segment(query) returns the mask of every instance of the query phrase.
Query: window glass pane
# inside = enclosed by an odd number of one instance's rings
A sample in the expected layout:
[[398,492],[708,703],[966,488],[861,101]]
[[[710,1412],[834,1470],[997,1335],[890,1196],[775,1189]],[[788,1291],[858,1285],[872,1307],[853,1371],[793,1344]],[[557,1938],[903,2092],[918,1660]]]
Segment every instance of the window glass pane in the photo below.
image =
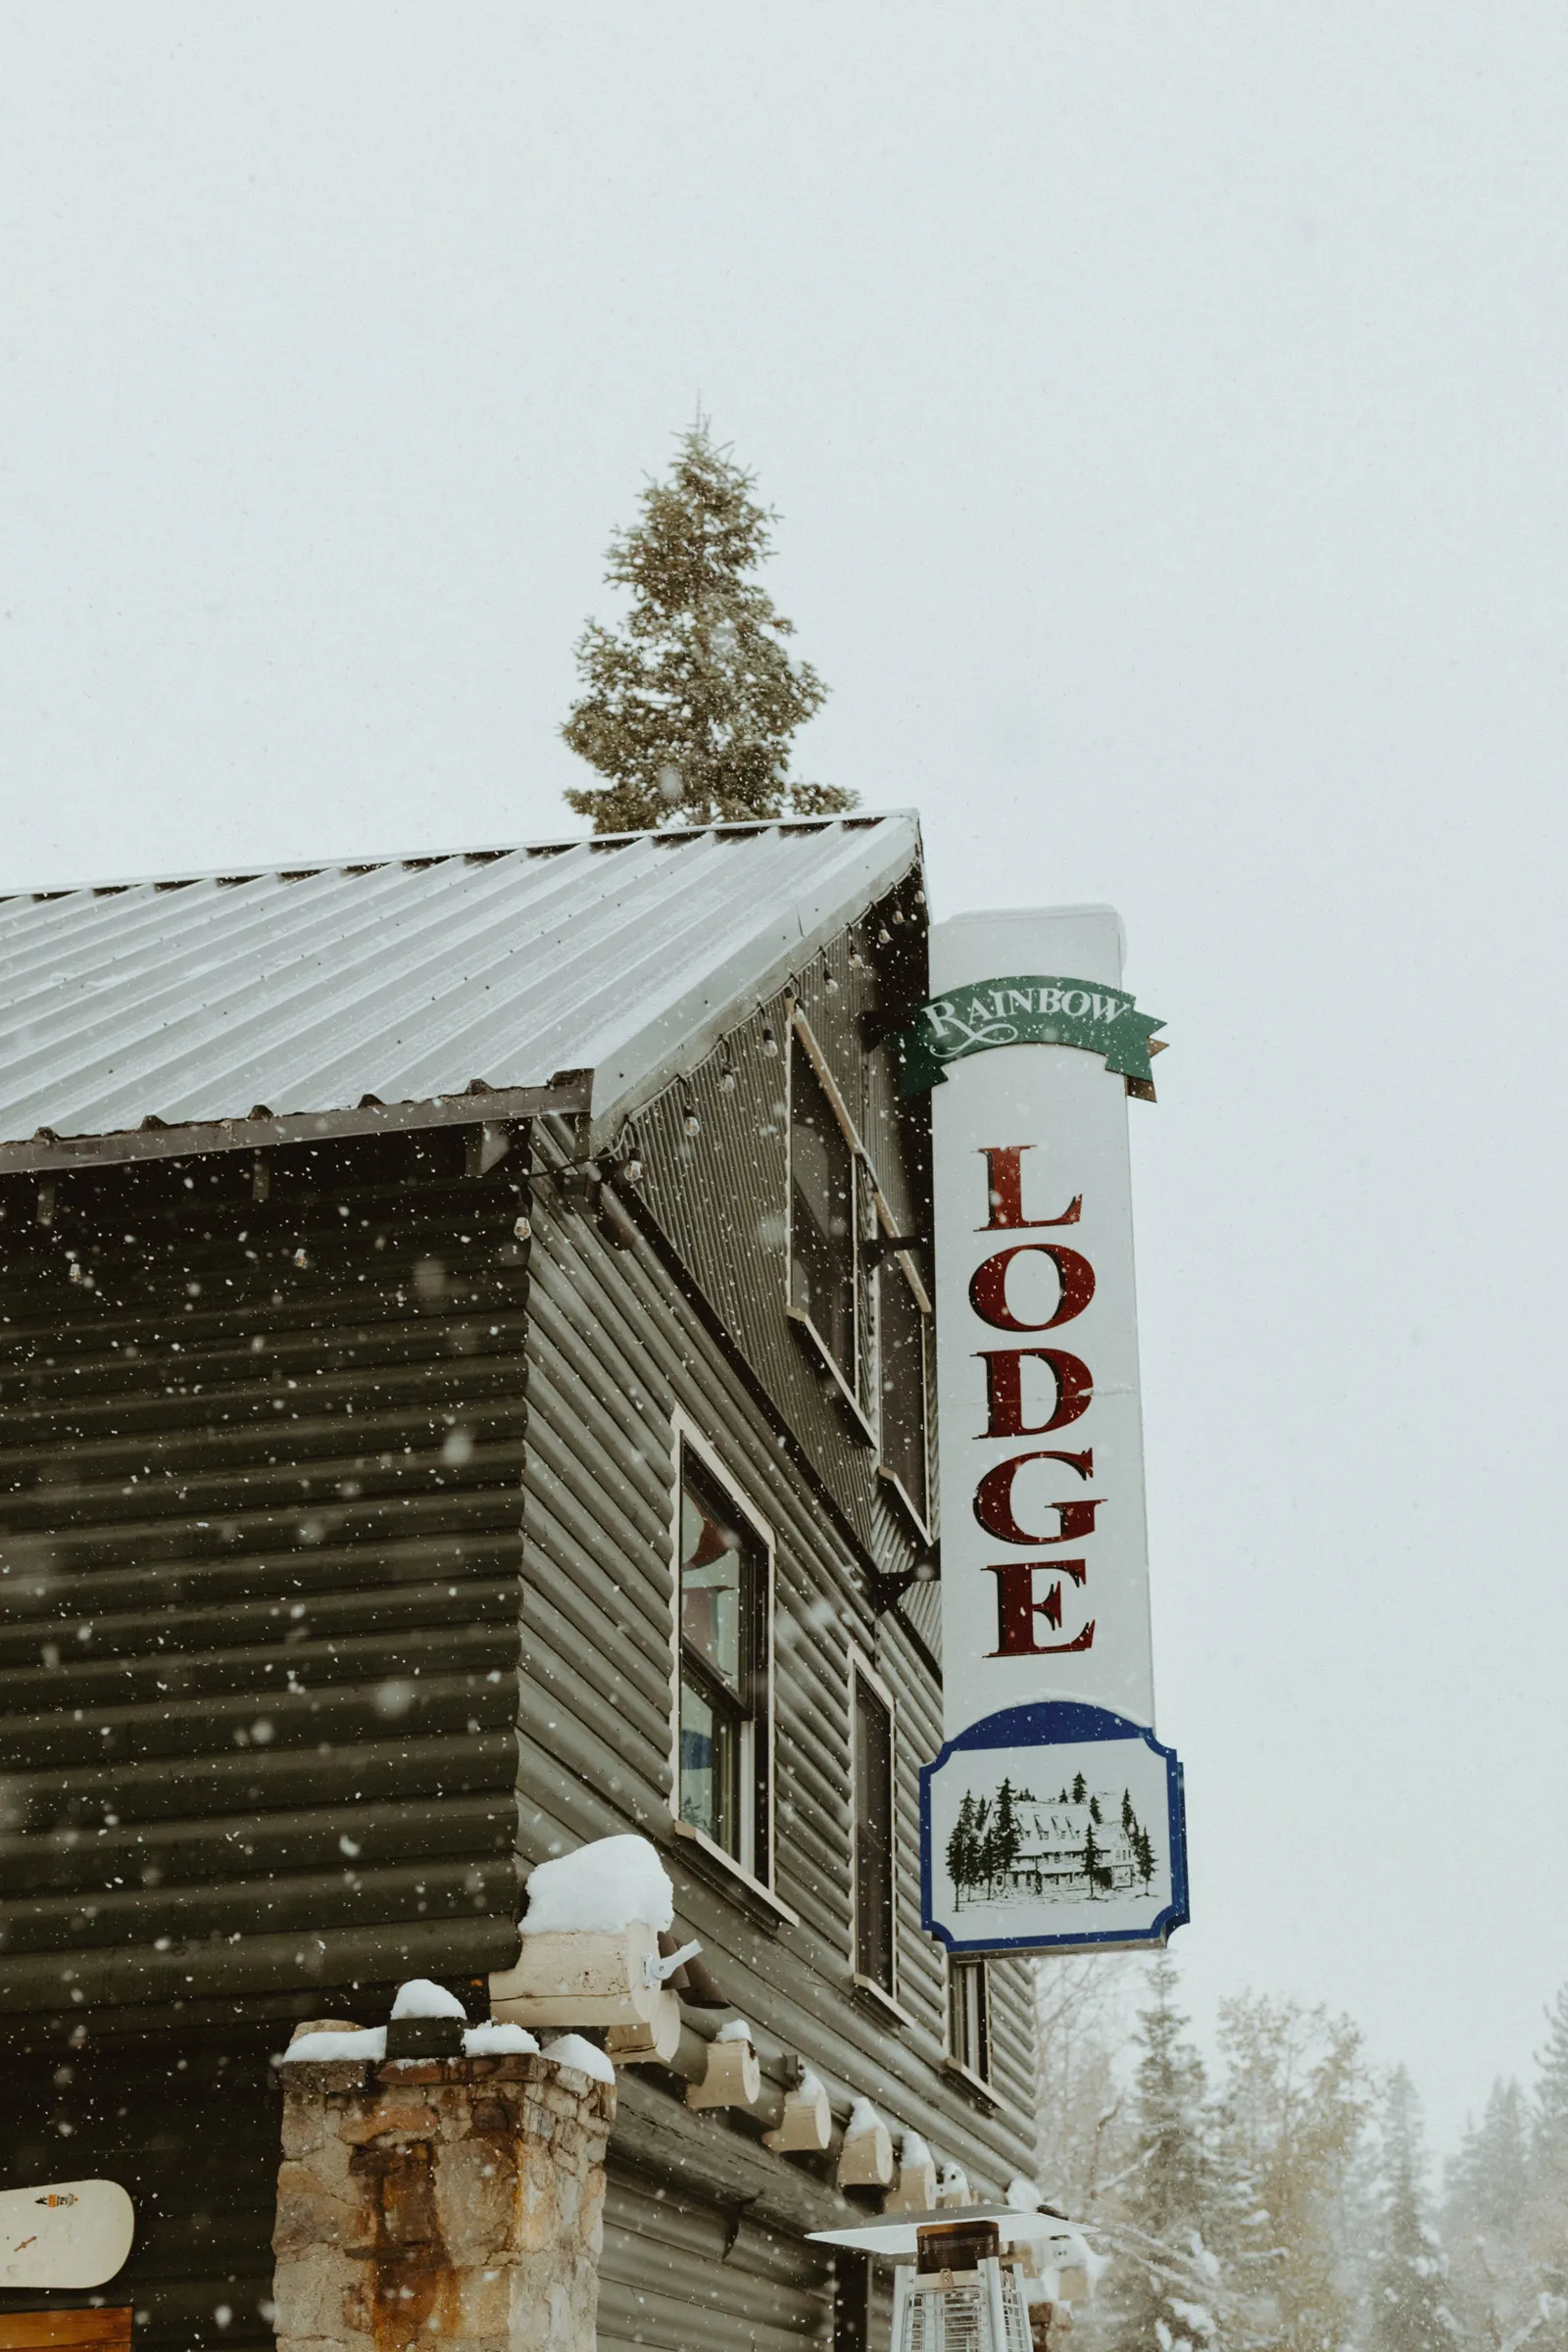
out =
[[736,1726],[689,1675],[682,1680],[680,1713],[680,1817],[705,1833],[727,1851],[739,1852],[738,1742]]
[[857,1968],[859,1974],[892,1991],[894,1958],[893,1874],[892,1730],[889,1713],[865,1681],[856,1678],[855,1762],[856,1782],[856,1880]]
[[684,1453],[680,1478],[678,1804],[681,1817],[760,1877],[768,1869],[768,1759],[767,1554],[763,1540],[719,1484]]
[[926,1459],[925,1319],[901,1265],[893,1258],[884,1261],[878,1276],[879,1334],[879,1373],[881,1389],[880,1445],[882,1463],[900,1482],[922,1520],[927,1516]]
[[846,1377],[855,1385],[855,1307],[854,1159],[852,1151],[806,1052],[797,1038],[793,1043],[791,1144],[791,1302],[809,1316],[812,1325]]
[[989,2081],[989,2028],[987,1976],[984,1961],[950,1962],[949,1986],[949,2049],[951,2056],[979,2079]]
[[683,1642],[696,1652],[737,1696],[742,1695],[745,1673],[745,1562],[739,1531],[724,1524],[716,1496],[697,1486],[689,1471],[683,1480],[681,1502],[681,1632]]

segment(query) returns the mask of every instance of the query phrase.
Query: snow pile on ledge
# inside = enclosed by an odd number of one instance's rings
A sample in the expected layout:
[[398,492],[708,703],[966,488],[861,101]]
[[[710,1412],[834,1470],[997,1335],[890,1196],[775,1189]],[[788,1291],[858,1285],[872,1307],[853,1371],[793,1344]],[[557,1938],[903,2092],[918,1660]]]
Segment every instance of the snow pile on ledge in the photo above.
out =
[[527,1911],[519,1926],[522,1935],[577,1931],[618,1933],[637,1921],[660,1933],[673,1925],[673,1889],[656,1847],[644,1838],[626,1833],[592,1841],[573,1852],[536,1866],[529,1878]]
[[923,2137],[912,2130],[906,2128],[902,2135],[901,2150],[901,2161],[904,2166],[911,2168],[933,2165],[933,2161],[929,2147]]
[[495,2056],[518,2054],[539,2054],[539,2044],[533,2035],[518,2024],[492,2020],[468,2029],[464,2035],[463,2049],[466,2057]]
[[714,2037],[716,2041],[723,2042],[741,2041],[751,2043],[756,2040],[748,2021],[742,2018],[737,2018],[727,2022],[719,2028]]
[[824,2087],[818,2077],[809,2068],[803,2068],[798,2087],[801,2096],[814,2099],[824,2094]]
[[868,2098],[860,2096],[854,2100],[846,2129],[846,2137],[856,2137],[875,2131],[883,2127],[883,2119]]
[[[598,2081],[613,2083],[615,2079],[613,2066],[605,2052],[578,2034],[568,2034],[547,2044],[542,2051],[543,2057],[563,2066],[573,2068]],[[625,1842],[643,1842],[638,1839]]]
[[391,2011],[392,2020],[442,2018],[466,2019],[462,2001],[442,1986],[428,1980],[413,1980],[405,1983],[398,1989]]
[[384,2058],[386,2034],[383,2027],[366,2030],[322,2031],[299,2036],[281,2055],[281,2062],[379,2061]]
[[1016,2211],[1029,2213],[1038,2212],[1045,2200],[1037,2184],[1029,2179],[1020,2176],[1014,2178],[1006,2187],[1004,2200],[1008,2207]]

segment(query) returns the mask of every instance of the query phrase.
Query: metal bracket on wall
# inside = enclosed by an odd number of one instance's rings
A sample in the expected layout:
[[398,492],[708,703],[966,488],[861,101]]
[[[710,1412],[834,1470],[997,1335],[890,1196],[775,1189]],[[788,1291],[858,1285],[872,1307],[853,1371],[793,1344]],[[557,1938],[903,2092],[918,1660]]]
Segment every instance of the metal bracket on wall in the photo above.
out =
[[874,1265],[879,1264],[885,1256],[929,1247],[930,1235],[922,1233],[906,1235],[880,1234],[862,1245],[862,1253]]
[[727,2202],[720,2208],[727,2218],[721,2261],[726,2261],[734,2249],[749,2209],[760,2200],[761,2192],[756,2192],[751,2196]]
[[938,1544],[908,1571],[897,1572],[873,1571],[868,1581],[871,1605],[874,1614],[880,1616],[897,1607],[907,1591],[916,1585],[940,1581],[940,1547]]

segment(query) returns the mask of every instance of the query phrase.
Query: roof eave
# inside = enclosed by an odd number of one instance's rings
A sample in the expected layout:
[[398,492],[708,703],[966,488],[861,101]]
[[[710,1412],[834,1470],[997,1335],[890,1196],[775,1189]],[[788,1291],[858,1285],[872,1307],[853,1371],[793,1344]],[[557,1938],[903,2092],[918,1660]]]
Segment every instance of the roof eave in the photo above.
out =
[[93,1167],[438,1128],[521,1121],[548,1114],[580,1115],[591,1109],[593,1074],[589,1069],[560,1072],[544,1087],[482,1091],[396,1104],[366,1103],[354,1108],[264,1118],[246,1117],[176,1126],[154,1125],[104,1135],[62,1136],[44,1131],[23,1141],[0,1143],[0,1173],[58,1173]]

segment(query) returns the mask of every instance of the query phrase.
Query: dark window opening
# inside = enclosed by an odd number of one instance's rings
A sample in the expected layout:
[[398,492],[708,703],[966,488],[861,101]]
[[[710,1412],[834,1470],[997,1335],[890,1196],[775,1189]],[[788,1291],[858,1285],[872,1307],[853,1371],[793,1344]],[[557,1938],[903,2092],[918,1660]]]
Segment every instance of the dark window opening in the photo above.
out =
[[791,1305],[807,1317],[853,1392],[857,1391],[856,1298],[857,1289],[855,1159],[853,1150],[799,1036],[793,1042],[791,1103]]
[[843,2248],[835,2250],[833,2258],[833,2310],[832,2352],[868,2352],[870,2337],[871,2265],[868,2255]]
[[928,1521],[927,1395],[927,1318],[902,1266],[896,1257],[884,1260],[878,1275],[878,1363],[880,1392],[880,1455],[883,1468],[897,1480],[923,1525]]
[[990,2056],[989,1987],[985,1961],[950,1961],[948,1991],[949,2033],[949,2056],[981,2082],[990,2082]]
[[894,1992],[895,1961],[893,1740],[891,1712],[863,1675],[856,1673],[854,1699],[856,1972],[889,1992]]
[[678,1804],[680,1816],[759,1879],[767,1876],[768,1563],[765,1543],[721,1487],[685,1453],[681,1469],[679,1588],[680,1650]]

